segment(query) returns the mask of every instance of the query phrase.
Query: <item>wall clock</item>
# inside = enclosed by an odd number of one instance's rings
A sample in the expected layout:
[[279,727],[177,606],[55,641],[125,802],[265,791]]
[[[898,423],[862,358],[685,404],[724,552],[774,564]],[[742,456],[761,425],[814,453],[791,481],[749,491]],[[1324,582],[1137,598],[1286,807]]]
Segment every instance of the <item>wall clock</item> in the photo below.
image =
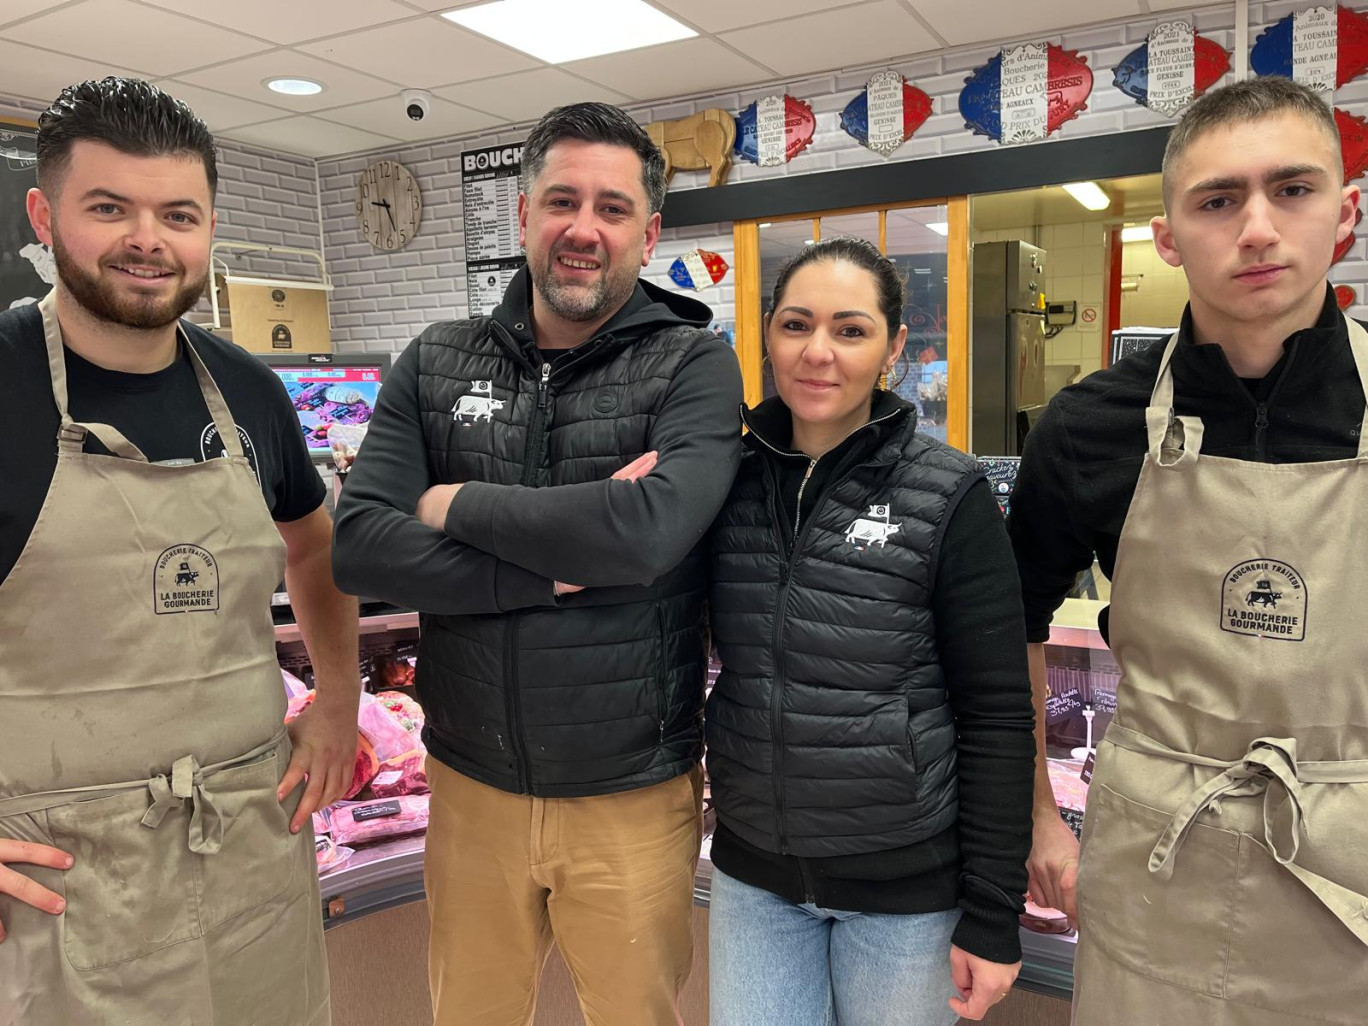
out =
[[400,249],[417,235],[421,218],[421,196],[417,181],[409,170],[397,162],[389,160],[378,160],[365,169],[358,182],[355,209],[361,233],[377,250],[390,251]]

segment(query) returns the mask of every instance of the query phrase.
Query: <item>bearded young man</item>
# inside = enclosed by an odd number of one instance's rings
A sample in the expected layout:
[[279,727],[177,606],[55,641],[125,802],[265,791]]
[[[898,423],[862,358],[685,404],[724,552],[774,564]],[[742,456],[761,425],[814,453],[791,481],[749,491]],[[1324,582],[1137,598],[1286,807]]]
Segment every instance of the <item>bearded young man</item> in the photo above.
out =
[[663,158],[638,125],[614,106],[586,102],[553,110],[534,128],[525,145],[518,222],[527,260],[493,315],[434,324],[396,360],[340,502],[334,565],[343,587],[416,608],[424,614],[416,681],[426,714],[432,806],[425,873],[431,916],[430,982],[438,1025],[530,1023],[541,969],[553,938],[568,962],[588,1024],[675,1024],[678,993],[691,967],[693,873],[699,849],[706,558],[701,542],[732,481],[739,458],[740,373],[733,351],[707,329],[711,311],[698,301],[637,280],[658,242],[665,189]]
[[[1362,1023],[1368,982],[1368,649],[1360,619],[1368,554],[1368,452],[1364,392],[1368,379],[1368,331],[1339,312],[1326,278],[1334,250],[1353,230],[1360,189],[1343,182],[1339,134],[1321,96],[1285,78],[1259,78],[1212,91],[1192,104],[1169,138],[1163,164],[1164,215],[1152,222],[1158,255],[1187,276],[1191,302],[1169,345],[1129,358],[1059,393],[1027,440],[1009,526],[1021,572],[1040,749],[1030,891],[1035,900],[1080,916],[1074,1009],[1076,1026],[1291,1026]],[[1044,765],[1045,648],[1051,615],[1094,553],[1114,586],[1100,625],[1122,671],[1115,717],[1098,747],[1080,853],[1055,807]]]
[[[143,81],[110,78],[69,87],[38,120],[37,187],[27,195],[31,227],[56,258],[57,282],[41,302],[0,313],[0,936],[0,1026],[60,1026],[80,1022],[173,1022],[205,1026],[325,1026],[329,995],[309,813],[339,797],[351,779],[359,689],[355,602],[334,588],[330,568],[331,524],[291,404],[275,375],[247,352],[180,320],[206,288],[217,176],[213,138],[191,109]],[[284,734],[285,708],[268,602],[283,573],[318,679],[318,699]]]

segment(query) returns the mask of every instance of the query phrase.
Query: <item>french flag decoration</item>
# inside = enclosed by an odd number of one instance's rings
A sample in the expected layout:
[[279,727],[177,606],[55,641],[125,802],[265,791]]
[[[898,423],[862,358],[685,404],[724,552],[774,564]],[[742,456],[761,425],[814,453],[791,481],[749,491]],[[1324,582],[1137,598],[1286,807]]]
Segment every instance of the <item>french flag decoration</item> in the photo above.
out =
[[768,96],[749,105],[736,118],[735,156],[761,166],[776,166],[791,161],[811,143],[815,134],[816,118],[809,103],[785,94],[781,96]]
[[1257,39],[1250,53],[1250,67],[1259,76],[1277,75],[1289,77],[1318,91],[1328,93],[1368,72],[1368,16],[1340,7],[1313,7],[1288,15],[1265,30]]
[[698,291],[721,282],[729,269],[728,265],[719,254],[701,249],[696,249],[685,253],[676,259],[668,269],[668,275],[680,288],[689,288]]
[[1016,144],[1043,140],[1085,109],[1092,90],[1093,76],[1085,57],[1051,43],[1031,43],[1001,51],[969,76],[959,98],[959,109],[969,129],[1005,144]]
[[932,99],[924,91],[906,82],[903,76],[895,72],[887,71],[872,75],[866,88],[849,102],[841,114],[841,128],[863,145],[887,158],[916,132],[932,113]]
[[1362,176],[1368,169],[1368,120],[1335,107],[1333,114],[1340,135],[1344,176],[1344,182],[1349,182]]
[[1229,53],[1218,44],[1197,34],[1189,22],[1176,21],[1158,24],[1143,44],[1126,56],[1114,70],[1114,85],[1141,105],[1169,117],[1175,116],[1226,74],[1230,67]]

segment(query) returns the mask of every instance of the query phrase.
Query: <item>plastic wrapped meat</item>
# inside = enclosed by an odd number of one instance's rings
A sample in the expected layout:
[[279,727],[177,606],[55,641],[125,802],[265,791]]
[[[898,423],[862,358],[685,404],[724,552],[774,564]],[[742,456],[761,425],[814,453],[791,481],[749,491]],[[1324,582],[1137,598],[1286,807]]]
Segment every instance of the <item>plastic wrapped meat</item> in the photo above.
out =
[[426,754],[419,752],[405,758],[401,763],[384,765],[371,782],[370,791],[377,798],[387,798],[413,794],[425,794],[430,790],[425,770]]
[[1088,785],[1080,777],[1081,764],[1077,762],[1049,759],[1048,764],[1049,776],[1053,791],[1062,817],[1076,835],[1081,834],[1082,823],[1087,801]]
[[421,707],[413,698],[396,691],[382,691],[375,696],[403,728],[407,732],[416,738],[420,735],[424,722],[424,715]]
[[353,849],[339,844],[328,834],[316,834],[315,842],[317,870],[321,876],[344,868],[355,853]]
[[281,673],[288,700],[292,700],[302,695],[311,693],[307,685],[296,676],[282,668]]
[[415,751],[415,738],[407,732],[399,722],[374,695],[362,693],[358,716],[360,732],[371,742],[379,759],[387,763],[400,760]]
[[[345,798],[352,798],[359,794],[379,771],[381,762],[374,747],[363,733],[357,732],[357,750],[352,781],[344,795]],[[312,702],[315,695],[315,691],[307,691],[302,694],[290,699],[285,720],[287,724],[299,716]]]
[[429,819],[429,795],[406,795],[398,797],[361,802],[341,802],[331,807],[331,837],[339,844],[348,846],[426,831]]

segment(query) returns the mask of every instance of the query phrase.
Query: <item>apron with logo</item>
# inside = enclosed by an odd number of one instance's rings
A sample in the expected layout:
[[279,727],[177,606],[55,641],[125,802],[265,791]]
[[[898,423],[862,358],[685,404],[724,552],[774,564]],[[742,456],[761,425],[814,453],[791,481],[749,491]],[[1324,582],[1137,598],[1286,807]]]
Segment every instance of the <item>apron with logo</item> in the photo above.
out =
[[[56,471],[27,545],[0,589],[0,836],[51,845],[75,856],[66,873],[28,865],[10,866],[66,898],[66,911],[56,917],[0,894],[0,1026],[326,1026],[329,1005],[319,892],[310,830],[292,836],[287,827],[300,790],[282,806],[274,795],[291,751],[282,727],[286,699],[275,657],[269,599],[283,569],[285,552],[222,396],[188,338],[183,340],[228,457],[185,466],[157,466],[108,425],[74,423],[68,411],[63,347],[52,294],[40,303],[60,427]],[[88,432],[115,456],[83,453]]]
[[[1174,336],[1168,344],[1147,416],[1149,448],[1119,544],[1109,637],[1122,673],[1116,717],[1102,740],[1088,798],[1079,881],[1080,919],[1074,1010],[1076,1026],[1360,1026],[1368,1021],[1368,523],[1368,421],[1360,428],[1358,458],[1320,463],[1266,464],[1203,455],[1201,420],[1172,414]],[[1368,333],[1348,319],[1350,343],[1361,382],[1368,382]]]

